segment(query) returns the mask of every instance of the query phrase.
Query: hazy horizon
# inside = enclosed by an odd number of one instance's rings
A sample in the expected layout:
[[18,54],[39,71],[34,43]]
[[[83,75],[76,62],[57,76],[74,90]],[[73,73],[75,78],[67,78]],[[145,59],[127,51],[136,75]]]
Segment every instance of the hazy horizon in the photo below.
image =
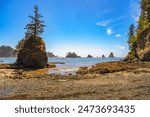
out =
[[129,47],[127,41],[128,40],[127,33],[129,27],[132,23],[136,25],[140,12],[139,8],[139,4],[137,0],[127,0],[123,1],[119,0],[87,0],[42,0],[0,0],[0,26],[1,24],[0,33],[0,45],[8,45],[14,48],[20,39],[24,38],[25,31],[24,29],[27,23],[29,23],[30,19],[28,16],[33,14],[33,6],[37,4],[39,8],[39,12],[43,15],[43,19],[46,25],[45,32],[41,35],[46,44],[46,48],[48,52],[52,52],[56,55],[63,57],[65,57],[67,52],[74,52],[78,55],[82,57],[87,57],[88,53],[94,57],[100,57],[104,54],[107,58],[112,51],[116,57],[125,57],[129,51]]

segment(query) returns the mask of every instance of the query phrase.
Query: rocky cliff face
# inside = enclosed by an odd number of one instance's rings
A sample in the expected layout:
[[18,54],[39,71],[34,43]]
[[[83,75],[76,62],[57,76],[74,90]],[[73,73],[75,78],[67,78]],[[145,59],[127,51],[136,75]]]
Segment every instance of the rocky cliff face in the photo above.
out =
[[137,53],[139,60],[144,61],[150,61],[150,28],[149,28],[145,30],[144,30],[138,38],[137,41],[137,47],[138,45],[137,49]]
[[25,68],[42,68],[46,66],[48,61],[47,55],[46,52],[45,45],[43,41],[40,37],[35,37],[33,36],[27,39],[26,40],[21,50],[19,51],[17,61],[16,60],[17,65],[21,66]]

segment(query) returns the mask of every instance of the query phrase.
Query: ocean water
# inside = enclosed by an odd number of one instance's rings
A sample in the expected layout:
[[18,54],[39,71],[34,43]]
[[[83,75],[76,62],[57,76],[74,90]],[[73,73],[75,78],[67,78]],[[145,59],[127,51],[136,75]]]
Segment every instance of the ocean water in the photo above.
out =
[[[75,74],[79,67],[83,67],[87,66],[89,67],[94,65],[98,63],[112,61],[116,61],[124,59],[122,58],[49,58],[48,61],[51,62],[62,62],[66,64],[56,64],[56,68],[51,69],[47,72],[50,74],[60,74],[62,75]],[[0,58],[0,63],[14,63],[16,60],[16,58]]]

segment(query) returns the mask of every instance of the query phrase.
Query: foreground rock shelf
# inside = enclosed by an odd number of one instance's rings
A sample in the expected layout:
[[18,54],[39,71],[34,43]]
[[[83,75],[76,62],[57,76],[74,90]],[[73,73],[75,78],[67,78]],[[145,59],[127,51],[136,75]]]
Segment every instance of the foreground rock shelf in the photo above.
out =
[[[11,69],[0,69],[0,99],[122,99],[126,100],[129,99],[150,99],[150,63],[146,62],[147,63],[137,63],[139,64],[133,63],[108,62],[106,63],[101,63],[96,65],[91,68],[88,68],[89,70],[92,69],[94,70],[85,74],[71,75],[66,76],[51,74],[50,75],[46,74],[46,73],[48,69],[47,68],[43,69],[33,70],[25,70],[19,69],[21,70]],[[119,71],[121,70],[112,71],[114,72],[109,72],[104,74],[100,72],[96,72],[98,71],[97,67],[101,67],[102,68],[107,67],[107,69],[119,69],[119,65],[121,68],[125,67],[126,69]]]

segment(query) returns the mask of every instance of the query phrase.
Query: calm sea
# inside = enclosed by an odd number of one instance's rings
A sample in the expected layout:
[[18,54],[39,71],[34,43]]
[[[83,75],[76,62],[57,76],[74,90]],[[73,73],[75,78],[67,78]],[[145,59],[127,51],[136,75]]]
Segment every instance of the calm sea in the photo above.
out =
[[[87,67],[89,67],[94,65],[98,63],[112,61],[116,61],[124,59],[122,58],[49,58],[49,60],[48,58],[49,62],[63,62],[66,64],[59,64],[55,65],[58,67],[51,69],[50,69],[48,73],[51,74],[63,74],[61,75],[71,74],[69,73],[73,74],[77,71],[79,67],[89,66]],[[0,58],[0,62],[3,63],[14,63],[16,60],[16,58]]]

